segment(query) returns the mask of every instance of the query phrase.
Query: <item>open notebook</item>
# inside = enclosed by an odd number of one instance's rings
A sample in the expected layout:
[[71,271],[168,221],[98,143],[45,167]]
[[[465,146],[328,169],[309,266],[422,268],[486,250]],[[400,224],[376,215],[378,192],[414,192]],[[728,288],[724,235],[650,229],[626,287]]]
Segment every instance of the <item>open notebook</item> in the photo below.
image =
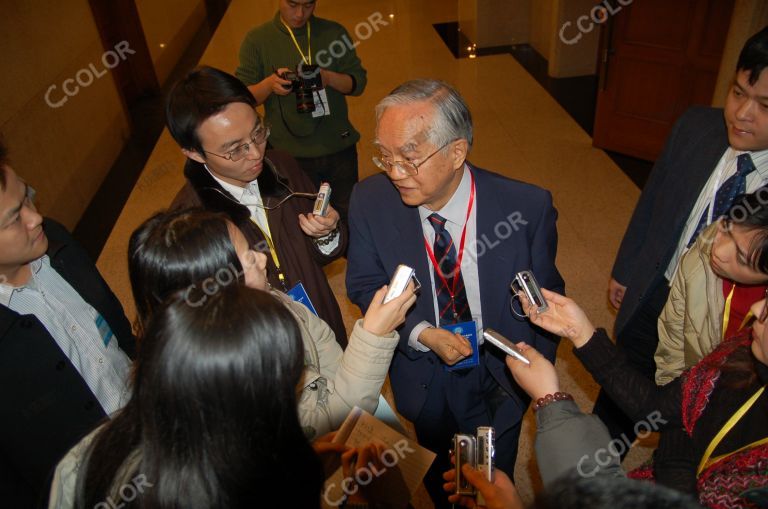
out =
[[[381,466],[358,473],[358,478],[370,495],[371,500],[391,508],[405,508],[437,455],[424,448],[364,410],[354,407],[335,436],[334,442],[343,443],[351,447],[363,446],[373,440],[381,442],[388,447],[381,457]],[[323,490],[322,503],[324,509],[329,509],[340,506],[345,498],[344,486],[348,486],[348,490],[357,488],[345,481],[341,466],[327,479]]]

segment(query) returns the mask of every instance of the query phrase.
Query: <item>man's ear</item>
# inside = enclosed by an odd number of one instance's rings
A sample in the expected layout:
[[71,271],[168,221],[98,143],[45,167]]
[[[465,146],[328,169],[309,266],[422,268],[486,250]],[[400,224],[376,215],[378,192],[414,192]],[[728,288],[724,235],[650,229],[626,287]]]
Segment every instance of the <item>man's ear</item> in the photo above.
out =
[[453,142],[452,146],[449,150],[449,155],[452,159],[453,170],[457,170],[464,166],[468,153],[469,146],[467,140],[461,139]]
[[202,164],[205,164],[205,159],[196,151],[182,148],[181,150],[184,155],[188,158]]

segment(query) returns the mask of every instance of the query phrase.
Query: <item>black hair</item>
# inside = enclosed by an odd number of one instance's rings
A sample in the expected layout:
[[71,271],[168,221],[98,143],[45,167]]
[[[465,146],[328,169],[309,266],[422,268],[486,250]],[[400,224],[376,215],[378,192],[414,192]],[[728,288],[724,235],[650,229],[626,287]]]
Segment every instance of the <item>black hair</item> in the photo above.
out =
[[749,231],[758,231],[753,237],[747,254],[749,262],[751,268],[764,274],[768,274],[768,186],[764,186],[751,193],[737,196],[726,214],[731,224],[736,224]]
[[182,148],[195,151],[202,155],[204,151],[197,133],[199,126],[208,118],[220,112],[228,105],[234,103],[244,103],[256,108],[257,101],[245,85],[236,77],[213,67],[203,66],[192,71],[174,85],[166,100],[166,122],[172,136]]
[[[96,434],[78,474],[75,508],[97,507],[109,497],[127,508],[182,508],[189,509],[276,507],[289,498],[293,507],[318,508],[323,477],[320,461],[305,438],[299,423],[295,388],[303,369],[303,347],[297,323],[284,305],[265,292],[234,284],[212,295],[199,307],[191,307],[179,293],[158,309],[149,323],[138,354],[132,395],[126,406]],[[142,489],[137,489],[137,479],[141,479]]]
[[693,498],[688,495],[655,483],[618,477],[599,477],[585,478],[572,474],[563,476],[549,484],[541,495],[536,499],[535,507],[539,509],[679,509],[692,509],[701,507]]
[[739,55],[736,67],[737,71],[749,71],[748,83],[753,86],[759,78],[761,72],[768,64],[768,25],[747,40]]
[[204,282],[210,277],[215,282],[218,275],[219,286],[242,282],[243,271],[231,240],[229,228],[230,223],[225,215],[200,209],[187,209],[171,212],[160,212],[149,218],[134,231],[129,240],[128,257],[129,275],[137,314],[136,327],[139,338],[143,333],[143,326],[152,317],[153,311],[174,292],[184,291],[187,299],[194,305],[205,300],[208,296],[202,291]]
[[[764,186],[751,193],[737,196],[726,214],[726,218],[732,225],[736,224],[750,231],[756,231],[751,241],[747,254],[748,261],[751,268],[764,274],[768,274],[768,186]],[[752,385],[757,379],[757,367],[755,358],[752,354],[750,344],[735,349],[723,364],[714,367],[719,368],[721,372],[720,384],[733,390],[743,390]],[[751,334],[751,327],[738,333],[737,337]]]

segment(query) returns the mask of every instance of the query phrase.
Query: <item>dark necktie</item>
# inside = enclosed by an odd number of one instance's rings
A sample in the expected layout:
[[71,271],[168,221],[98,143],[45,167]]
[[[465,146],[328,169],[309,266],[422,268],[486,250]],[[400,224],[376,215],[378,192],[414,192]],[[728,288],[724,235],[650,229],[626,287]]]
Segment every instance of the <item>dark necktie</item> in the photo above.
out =
[[[435,287],[438,305],[440,326],[472,320],[471,312],[467,298],[460,267],[456,267],[457,257],[457,252],[450,234],[445,228],[445,219],[436,213],[432,213],[428,218],[435,231],[435,238],[433,246],[433,252],[438,265],[434,269]],[[453,300],[449,289],[456,288]]]
[[[726,214],[732,205],[735,197],[746,192],[746,177],[756,169],[749,154],[745,153],[738,156],[737,161],[737,172],[722,183],[715,196],[713,211],[712,216],[713,221]],[[692,245],[700,233],[707,225],[707,220],[709,208],[708,206],[702,214],[696,229],[689,241],[688,246]]]

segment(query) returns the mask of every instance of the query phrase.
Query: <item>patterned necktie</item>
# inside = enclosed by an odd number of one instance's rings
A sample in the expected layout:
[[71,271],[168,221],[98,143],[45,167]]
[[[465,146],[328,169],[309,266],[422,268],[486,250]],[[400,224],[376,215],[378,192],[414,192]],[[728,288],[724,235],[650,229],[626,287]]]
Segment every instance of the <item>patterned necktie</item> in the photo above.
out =
[[[715,198],[712,216],[713,221],[726,214],[732,205],[735,197],[746,192],[746,176],[756,170],[756,168],[749,154],[745,153],[738,156],[737,161],[737,171],[723,183],[717,191]],[[701,231],[707,226],[707,222],[709,207],[707,207],[702,214],[696,229],[689,241],[688,246],[689,248],[696,239]]]
[[242,196],[240,200],[240,203],[247,206],[261,206],[262,202],[260,195],[258,186],[251,183],[246,186]]
[[[435,238],[433,246],[433,252],[438,265],[434,269],[434,276],[439,315],[439,326],[472,320],[472,317],[460,268],[456,266],[457,260],[456,250],[452,239],[449,233],[445,228],[445,219],[436,213],[432,213],[428,218],[435,232]],[[455,287],[456,291],[452,300],[449,289]]]

